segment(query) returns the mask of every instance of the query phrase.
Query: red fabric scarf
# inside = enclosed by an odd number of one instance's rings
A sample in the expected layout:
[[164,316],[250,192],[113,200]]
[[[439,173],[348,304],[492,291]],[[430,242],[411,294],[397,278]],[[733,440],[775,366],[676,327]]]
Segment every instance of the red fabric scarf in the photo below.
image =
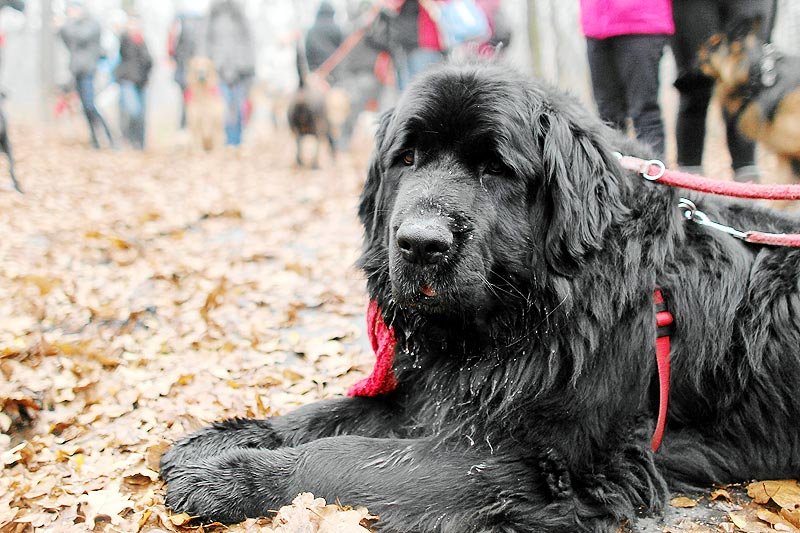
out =
[[376,301],[372,300],[369,305],[367,315],[367,330],[370,342],[376,357],[376,362],[370,375],[357,383],[349,389],[348,396],[358,396],[373,397],[391,392],[396,388],[397,382],[392,367],[396,344],[394,329],[386,325]]

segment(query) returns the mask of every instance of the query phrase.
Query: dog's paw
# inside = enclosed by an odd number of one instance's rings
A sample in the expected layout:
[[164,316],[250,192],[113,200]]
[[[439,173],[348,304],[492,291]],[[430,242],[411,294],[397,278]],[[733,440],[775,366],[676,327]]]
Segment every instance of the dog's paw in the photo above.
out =
[[173,469],[183,464],[196,463],[213,457],[228,451],[243,448],[254,448],[273,449],[280,446],[280,440],[268,420],[236,419],[230,419],[221,422],[217,422],[190,435],[176,442],[161,458],[161,475],[164,480],[169,481]]
[[555,450],[550,449],[539,462],[539,466],[544,477],[545,482],[552,496],[557,499],[562,499],[570,497],[573,493],[571,478],[565,460],[559,456]]
[[177,464],[170,466],[167,478],[166,505],[176,512],[184,512],[205,521],[213,521],[225,523],[236,523],[248,518],[262,516],[283,502],[285,496],[277,490],[284,484],[274,481],[274,470],[265,466],[265,462],[259,460],[257,454],[268,454],[272,452],[240,449],[227,452],[215,457],[197,462]]

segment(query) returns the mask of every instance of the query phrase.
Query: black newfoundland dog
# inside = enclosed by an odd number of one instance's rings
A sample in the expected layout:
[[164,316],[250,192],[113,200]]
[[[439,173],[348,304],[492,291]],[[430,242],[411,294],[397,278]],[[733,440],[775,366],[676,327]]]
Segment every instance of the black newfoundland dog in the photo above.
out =
[[[380,516],[379,530],[395,532],[612,532],[641,513],[659,512],[671,490],[751,479],[800,477],[800,250],[751,245],[681,218],[679,196],[687,197],[714,219],[743,228],[782,232],[800,229],[800,221],[748,204],[734,203],[650,183],[620,167],[614,151],[647,157],[646,149],[612,131],[571,98],[496,65],[449,66],[423,77],[407,91],[395,111],[383,117],[359,212],[365,231],[362,260],[370,295],[395,333],[394,390],[375,397],[338,398],[311,404],[286,415],[264,420],[235,419],[217,423],[178,442],[161,459],[169,507],[226,523],[266,514],[302,492],[366,507]],[[653,453],[650,442],[659,408],[654,290],[661,287],[674,318],[670,415],[662,446]]]

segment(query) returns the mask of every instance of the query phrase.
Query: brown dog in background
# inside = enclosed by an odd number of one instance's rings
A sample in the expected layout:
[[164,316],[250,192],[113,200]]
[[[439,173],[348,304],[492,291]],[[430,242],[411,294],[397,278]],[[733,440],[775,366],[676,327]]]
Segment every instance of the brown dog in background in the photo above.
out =
[[319,168],[320,145],[327,143],[330,149],[331,158],[335,160],[336,152],[336,144],[334,136],[334,128],[329,117],[326,101],[326,96],[322,89],[318,88],[313,80],[308,80],[301,75],[299,89],[292,95],[289,105],[287,114],[288,124],[295,137],[296,145],[296,163],[299,167],[304,165],[302,154],[302,141],[304,137],[311,136],[316,139],[315,150],[311,165],[314,169]]
[[219,90],[217,73],[213,62],[207,57],[197,56],[190,60],[187,70],[187,89],[184,95],[186,102],[186,114],[187,126],[191,134],[194,147],[207,151],[211,151],[216,148],[224,145],[224,121],[225,105]]
[[736,124],[741,133],[757,143],[766,151],[775,155],[777,160],[776,176],[764,181],[783,183],[800,182],[800,57],[785,55],[777,51],[773,45],[764,43],[759,37],[761,18],[753,18],[742,22],[726,33],[713,35],[700,49],[698,55],[701,70],[716,81],[715,94],[727,114],[736,118]]

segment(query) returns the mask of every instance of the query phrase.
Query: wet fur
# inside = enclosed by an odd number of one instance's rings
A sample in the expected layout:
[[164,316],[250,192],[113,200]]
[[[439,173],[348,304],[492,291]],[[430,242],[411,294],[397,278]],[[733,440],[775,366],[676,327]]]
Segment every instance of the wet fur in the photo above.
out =
[[[612,131],[570,97],[499,66],[462,66],[429,73],[407,91],[394,112],[384,115],[359,211],[365,232],[361,261],[371,299],[376,299],[398,335],[395,370],[400,384],[394,393],[380,398],[339,398],[310,404],[288,414],[264,420],[228,419],[178,441],[161,459],[169,507],[226,523],[268,513],[303,491],[351,505],[365,505],[380,517],[380,531],[451,532],[612,532],[639,512],[659,513],[670,490],[750,479],[800,477],[800,400],[795,391],[800,378],[800,250],[752,246],[682,220],[677,205],[679,194],[691,199],[714,219],[740,227],[777,231],[798,230],[800,221],[750,204],[733,203],[652,184],[619,168],[613,151],[648,157],[646,149]],[[663,447],[654,455],[649,444],[657,409],[653,288],[661,285],[676,321],[669,420]],[[398,261],[394,235],[399,224],[418,216],[447,222],[454,235],[454,246],[441,264],[417,269]],[[439,295],[429,300],[418,293],[420,283],[433,284]],[[415,163],[407,167],[401,154],[415,148]],[[501,172],[488,173],[487,161],[501,161]]]

